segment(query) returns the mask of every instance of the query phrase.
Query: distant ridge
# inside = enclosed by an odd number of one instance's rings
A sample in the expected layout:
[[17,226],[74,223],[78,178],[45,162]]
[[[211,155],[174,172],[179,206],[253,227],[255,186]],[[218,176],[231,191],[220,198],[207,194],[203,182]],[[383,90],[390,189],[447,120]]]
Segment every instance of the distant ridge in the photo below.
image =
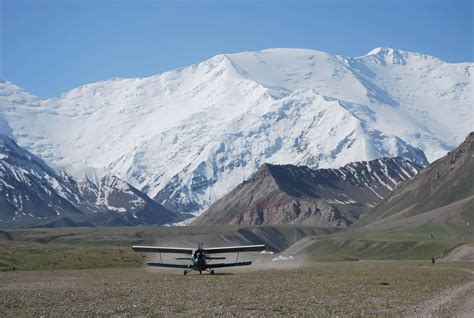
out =
[[392,191],[399,182],[407,180],[415,175],[420,171],[421,167],[410,161],[400,158],[383,158],[371,161],[351,163],[339,169],[322,169],[314,170],[303,166],[263,164],[251,178],[245,181],[215,203],[191,224],[239,224],[243,225],[308,224],[320,227],[346,227],[358,219],[361,213],[374,206]]
[[424,225],[448,226],[474,230],[474,132],[471,132],[461,144],[442,158],[432,163],[414,178],[402,183],[386,198],[364,216],[354,225],[375,229],[385,229],[414,228]]

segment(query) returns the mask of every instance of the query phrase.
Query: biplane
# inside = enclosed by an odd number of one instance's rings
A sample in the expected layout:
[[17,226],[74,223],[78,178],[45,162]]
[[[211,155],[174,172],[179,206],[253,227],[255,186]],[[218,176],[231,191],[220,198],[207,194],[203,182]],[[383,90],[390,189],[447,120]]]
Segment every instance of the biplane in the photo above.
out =
[[[219,247],[203,248],[203,246],[200,242],[197,249],[190,248],[172,247],[139,246],[132,246],[132,248],[135,252],[158,253],[160,254],[160,262],[146,262],[148,266],[175,268],[179,268],[184,269],[184,275],[194,270],[199,272],[200,274],[205,271],[213,275],[215,268],[219,268],[243,266],[247,266],[253,263],[249,261],[238,262],[239,253],[244,252],[259,252],[265,250],[266,246],[264,245],[249,245],[241,246]],[[176,257],[177,260],[188,260],[192,262],[189,264],[185,264],[163,263],[161,253],[184,254],[190,255],[183,257]],[[224,256],[212,256],[216,254],[222,254],[225,253],[238,253],[234,262],[220,263],[211,263],[215,260],[223,260],[227,258]]]

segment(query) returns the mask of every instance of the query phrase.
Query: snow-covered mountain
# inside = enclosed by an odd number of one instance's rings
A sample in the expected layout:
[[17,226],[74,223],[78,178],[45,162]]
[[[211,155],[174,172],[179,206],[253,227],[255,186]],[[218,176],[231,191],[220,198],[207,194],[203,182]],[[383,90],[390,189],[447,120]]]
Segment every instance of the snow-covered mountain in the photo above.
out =
[[272,49],[256,52],[220,55],[198,64],[147,78],[131,79],[112,79],[82,86],[55,98],[42,100],[6,81],[0,82],[0,131],[15,138],[18,143],[49,162],[74,174],[89,167],[103,169],[119,177],[173,210],[194,212],[201,211],[251,175],[264,163],[306,165],[312,168],[337,168],[349,162],[370,160],[384,156],[401,156],[422,164],[440,157],[460,143],[473,126],[472,63],[447,63],[431,56],[386,48],[377,48],[363,56],[354,58],[331,55],[323,52],[301,49]]
[[37,221],[43,219],[54,218],[60,215],[82,215],[81,210],[72,203],[80,201],[75,193],[61,182],[61,177],[57,175],[55,171],[49,167],[40,159],[20,147],[13,141],[4,135],[0,135],[0,226],[4,225],[4,222],[12,223],[16,223],[26,219]]
[[0,134],[0,227],[21,226],[76,226],[115,225],[162,224],[180,221],[177,214],[168,210],[151,199],[145,194],[136,189],[117,177],[107,174],[99,178],[93,178],[90,172],[81,182],[77,182],[64,171],[56,171],[47,165],[39,158],[19,146],[7,136]]

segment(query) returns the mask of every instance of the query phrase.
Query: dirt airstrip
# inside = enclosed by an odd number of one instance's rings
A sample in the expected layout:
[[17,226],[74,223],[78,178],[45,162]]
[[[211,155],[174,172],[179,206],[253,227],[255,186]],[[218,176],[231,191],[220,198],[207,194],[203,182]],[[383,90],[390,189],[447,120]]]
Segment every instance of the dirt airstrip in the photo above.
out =
[[342,315],[369,316],[377,314],[388,315],[428,315],[434,313],[441,316],[468,315],[473,312],[474,276],[470,271],[472,263],[439,262],[434,266],[427,262],[415,261],[358,261],[352,262],[313,263],[298,267],[278,268],[253,268],[218,271],[215,276],[194,274],[185,276],[178,270],[151,270],[144,267],[99,269],[24,271],[0,272],[0,316],[38,316],[46,315],[59,316],[110,315],[129,316],[135,315],[194,316],[230,315],[245,316],[265,316]]

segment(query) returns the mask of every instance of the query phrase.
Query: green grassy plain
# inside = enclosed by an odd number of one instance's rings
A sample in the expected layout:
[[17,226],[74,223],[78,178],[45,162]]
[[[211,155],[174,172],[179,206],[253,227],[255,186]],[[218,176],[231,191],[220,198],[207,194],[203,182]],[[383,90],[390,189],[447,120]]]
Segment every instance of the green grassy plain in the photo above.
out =
[[325,229],[297,226],[256,227],[221,226],[194,226],[190,227],[140,227],[24,229],[6,230],[0,231],[0,271],[100,268],[142,266],[145,256],[133,252],[130,247],[135,244],[153,244],[194,247],[201,241],[206,246],[225,246],[239,244],[266,243],[271,251],[297,255],[316,261],[364,260],[426,260],[432,257],[441,258],[457,247],[466,244],[474,244],[474,234],[456,229],[425,226],[412,230],[387,231],[383,232],[354,230],[332,232]]
[[101,268],[141,266],[144,262],[144,256],[133,252],[131,246],[135,244],[156,244],[173,246],[196,247],[199,241],[206,246],[226,246],[238,244],[264,243],[268,244],[269,248],[276,251],[283,250],[303,237],[308,235],[329,234],[330,230],[305,227],[266,227],[244,228],[237,226],[194,226],[192,227],[126,227],[104,228],[66,228],[1,230],[0,235],[0,271]]

